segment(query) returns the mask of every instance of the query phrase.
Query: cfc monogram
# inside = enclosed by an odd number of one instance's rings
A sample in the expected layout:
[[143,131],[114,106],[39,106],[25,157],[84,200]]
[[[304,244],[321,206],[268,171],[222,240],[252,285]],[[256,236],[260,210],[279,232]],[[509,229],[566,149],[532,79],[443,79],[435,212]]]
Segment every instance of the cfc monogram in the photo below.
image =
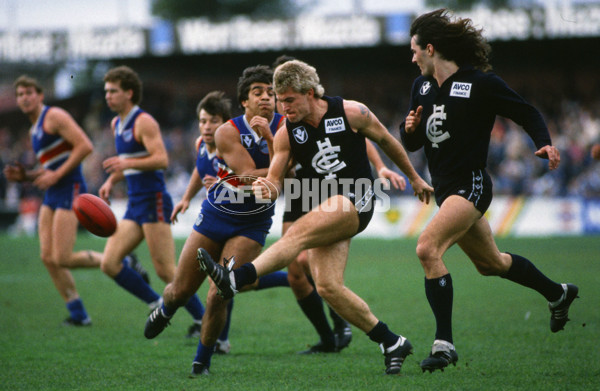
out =
[[432,143],[432,148],[439,148],[439,144],[449,138],[450,138],[450,134],[448,132],[444,132],[442,128],[443,122],[446,118],[445,105],[438,106],[434,104],[433,109],[433,113],[429,117],[427,121],[426,129],[426,133],[427,137]]
[[336,172],[346,167],[346,163],[338,159],[338,154],[340,151],[340,146],[332,146],[328,137],[323,141],[317,141],[317,144],[320,150],[314,156],[312,160],[312,165],[316,172],[320,174],[327,174],[324,179],[332,179],[337,177]]

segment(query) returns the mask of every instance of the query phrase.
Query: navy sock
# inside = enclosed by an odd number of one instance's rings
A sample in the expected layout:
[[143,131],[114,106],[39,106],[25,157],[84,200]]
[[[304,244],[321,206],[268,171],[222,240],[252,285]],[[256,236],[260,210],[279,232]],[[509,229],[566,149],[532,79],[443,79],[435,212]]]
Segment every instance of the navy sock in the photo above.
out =
[[200,342],[199,341],[196,355],[194,359],[194,362],[198,362],[202,363],[206,365],[206,367],[210,367],[211,360],[215,347],[215,345],[209,346],[205,346]]
[[66,307],[68,310],[71,318],[76,321],[82,321],[88,318],[88,315],[84,307],[82,300],[79,298],[73,300],[66,303]]
[[334,329],[341,329],[347,326],[347,322],[342,318],[330,307],[329,308],[329,313],[334,325]]
[[252,263],[247,263],[234,270],[234,276],[235,280],[236,288],[239,291],[243,286],[254,283],[257,279],[257,273],[255,268]]
[[548,301],[552,302],[560,299],[564,291],[561,285],[551,280],[535,267],[535,265],[525,258],[515,254],[508,253],[512,258],[512,263],[507,273],[502,277],[519,284],[533,289],[543,295]]
[[185,306],[186,310],[191,314],[195,321],[201,321],[205,311],[205,308],[196,294],[194,294],[188,301]]
[[367,333],[367,336],[373,341],[379,344],[383,344],[385,348],[392,346],[398,342],[399,336],[390,331],[387,325],[381,321],[379,321],[372,330]]
[[452,329],[453,286],[451,275],[447,274],[439,278],[429,279],[425,279],[425,293],[436,320],[436,339],[444,340],[453,344]]
[[287,276],[287,272],[281,271],[277,271],[263,276],[258,279],[258,285],[256,289],[257,290],[265,289],[275,287],[289,287],[289,282]]
[[235,300],[231,299],[228,305],[227,310],[227,317],[226,322],[221,333],[218,338],[218,339],[222,341],[226,341],[227,340],[231,322],[231,317],[233,306],[234,301]]
[[306,316],[313,325],[319,335],[321,340],[324,344],[331,345],[335,344],[333,332],[329,324],[324,311],[322,299],[317,292],[315,288],[308,296],[297,301],[299,305]]
[[159,299],[160,297],[142,278],[141,276],[128,266],[123,266],[121,272],[114,278],[115,282],[126,290],[146,303],[149,304]]

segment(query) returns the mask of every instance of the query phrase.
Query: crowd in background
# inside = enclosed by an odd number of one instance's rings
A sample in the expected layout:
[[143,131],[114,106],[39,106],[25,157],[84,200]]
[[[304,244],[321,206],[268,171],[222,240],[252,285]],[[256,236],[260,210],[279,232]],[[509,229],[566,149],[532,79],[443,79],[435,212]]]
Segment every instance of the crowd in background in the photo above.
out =
[[[534,145],[522,128],[511,121],[498,117],[492,134],[487,166],[494,182],[494,194],[500,195],[600,197],[600,163],[590,157],[591,144],[600,142],[600,96],[592,91],[594,84],[572,88],[566,93],[548,89],[547,81],[549,77],[560,82],[553,83],[555,89],[561,89],[561,73],[544,75],[537,78],[521,73],[500,74],[516,90],[541,111],[550,130],[553,142],[561,151],[561,164],[558,170],[550,172],[545,161],[534,156]],[[203,95],[215,88],[215,83],[181,80],[173,85],[145,80],[144,97],[140,106],[151,113],[159,121],[170,160],[166,174],[168,189],[176,201],[184,192],[195,163],[194,140],[199,136],[195,108]],[[361,101],[368,105],[393,134],[398,137],[398,126],[405,118],[413,75],[399,79],[397,75],[366,74],[362,72],[349,77],[321,75],[327,93]],[[106,106],[101,85],[99,90],[80,99],[71,100],[71,106],[61,105],[71,112],[93,142],[95,152],[84,161],[84,173],[90,193],[96,194],[107,175],[102,170],[102,161],[115,153],[114,140],[110,130],[110,121],[113,115]],[[30,125],[25,121],[21,129],[12,129],[0,124],[0,163],[18,161],[29,167],[35,165],[36,159],[30,147],[28,130]],[[0,208],[35,208],[40,192],[30,184],[7,184],[0,173]],[[429,179],[422,150],[408,155],[422,177]],[[242,112],[236,103],[235,89],[236,77],[221,87],[232,100],[236,116]],[[125,186],[120,186],[113,193],[115,197],[124,197]],[[192,85],[194,93],[185,92]]]

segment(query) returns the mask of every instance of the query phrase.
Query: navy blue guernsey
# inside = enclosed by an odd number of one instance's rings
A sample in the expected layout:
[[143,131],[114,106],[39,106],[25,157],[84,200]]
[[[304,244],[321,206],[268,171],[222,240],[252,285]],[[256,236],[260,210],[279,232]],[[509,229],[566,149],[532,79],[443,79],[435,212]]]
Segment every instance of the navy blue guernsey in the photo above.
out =
[[342,98],[325,96],[321,98],[328,103],[327,111],[316,128],[302,121],[295,123],[286,120],[286,126],[290,142],[292,155],[297,162],[301,164],[304,178],[330,179],[334,180],[345,179],[351,179],[355,182],[359,179],[364,179],[373,182],[370,164],[366,152],[366,142],[364,136],[352,130],[345,113]]
[[400,126],[401,139],[407,151],[415,151],[423,147],[428,160],[429,168],[432,177],[460,174],[479,169],[485,169],[491,133],[497,115],[508,118],[522,126],[532,139],[538,149],[546,145],[551,145],[551,139],[545,123],[539,111],[527,102],[507,85],[501,78],[492,73],[484,73],[470,66],[462,67],[439,86],[433,77],[419,76],[412,85],[410,110],[416,110],[418,106],[423,106],[420,124],[416,131],[410,134],[406,134],[404,121]]

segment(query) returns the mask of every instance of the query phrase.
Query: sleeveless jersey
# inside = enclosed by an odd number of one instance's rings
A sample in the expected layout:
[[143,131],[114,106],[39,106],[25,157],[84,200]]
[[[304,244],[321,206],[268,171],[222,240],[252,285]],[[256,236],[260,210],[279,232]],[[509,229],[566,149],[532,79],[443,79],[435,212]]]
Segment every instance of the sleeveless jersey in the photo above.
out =
[[216,152],[210,153],[205,143],[200,136],[197,148],[196,169],[201,179],[206,175],[208,175],[216,177],[218,169],[218,160]]
[[[44,130],[44,119],[50,107],[44,105],[37,122],[32,126],[30,132],[32,147],[38,160],[45,169],[54,171],[59,167],[67,160],[71,153],[73,146],[65,140],[59,135],[51,134]],[[79,165],[60,180],[56,185],[72,182],[83,182],[83,178],[81,165]]]
[[342,186],[341,180],[349,180],[354,184],[359,179],[373,181],[370,164],[366,152],[366,142],[364,136],[353,131],[349,123],[344,110],[342,97],[322,97],[328,104],[328,109],[316,128],[303,121],[292,123],[288,120],[286,122],[292,155],[302,167],[302,177],[307,178],[316,178],[320,180],[337,180],[340,190]]
[[[273,215],[275,209],[266,204],[257,202],[251,190],[251,185],[240,181],[234,172],[230,169],[222,158],[217,156],[218,172],[217,171],[218,182],[209,190],[206,202],[210,203],[212,206],[224,211],[239,215],[250,214],[255,214],[259,211],[269,217]],[[257,168],[268,168],[270,163],[268,147],[266,141],[262,138],[251,128],[244,115],[233,118],[227,121],[239,131],[241,144],[246,150],[252,158]],[[274,135],[283,122],[284,117],[278,113],[274,113],[274,117],[271,121],[270,126],[271,133]]]
[[[145,113],[136,105],[126,117],[122,124],[119,116],[115,123],[115,136],[116,150],[119,157],[124,158],[132,158],[149,156],[149,154],[144,145],[136,141],[135,136],[135,121],[140,114]],[[151,192],[162,192],[166,191],[163,170],[152,170],[148,171],[133,169],[128,169],[123,171],[127,182],[128,190],[128,196]]]

